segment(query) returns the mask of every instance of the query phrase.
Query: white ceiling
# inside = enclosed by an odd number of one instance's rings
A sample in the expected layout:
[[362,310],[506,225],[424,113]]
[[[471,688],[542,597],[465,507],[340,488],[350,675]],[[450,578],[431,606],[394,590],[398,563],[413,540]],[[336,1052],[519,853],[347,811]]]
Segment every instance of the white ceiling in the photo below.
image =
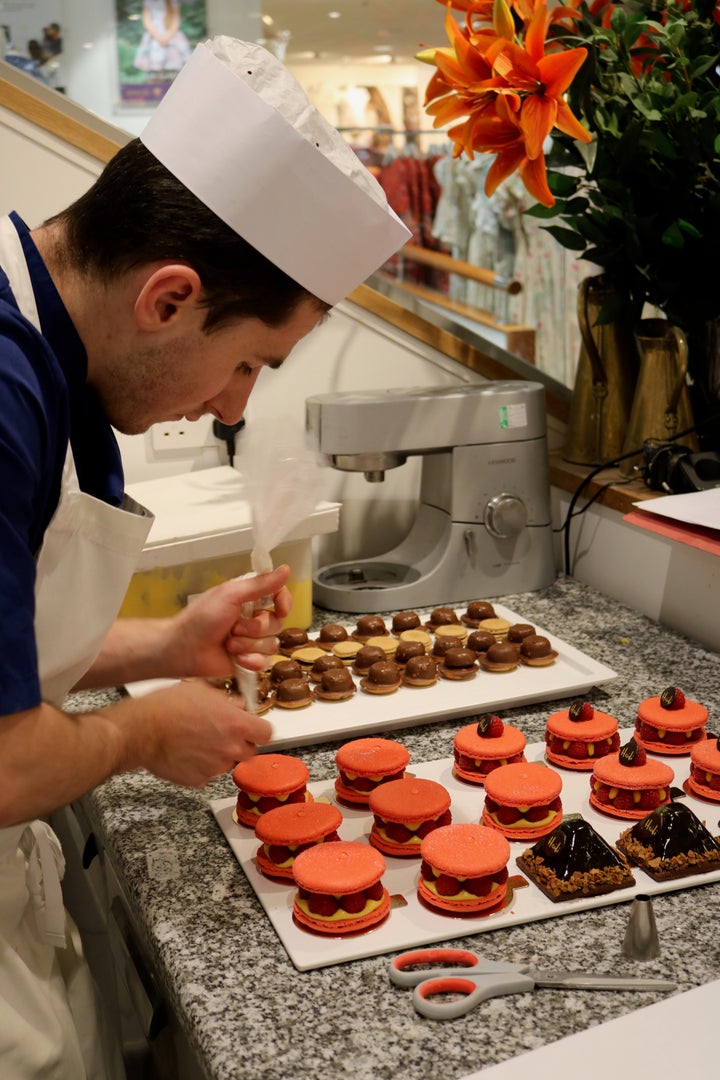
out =
[[[422,47],[429,45],[441,46],[447,43],[444,27],[445,7],[436,0],[263,0],[262,12],[274,20],[270,31],[290,31],[285,60],[291,66],[304,62],[319,62],[365,61],[389,55],[399,62],[408,63]],[[340,18],[329,18],[329,11],[339,12]]]

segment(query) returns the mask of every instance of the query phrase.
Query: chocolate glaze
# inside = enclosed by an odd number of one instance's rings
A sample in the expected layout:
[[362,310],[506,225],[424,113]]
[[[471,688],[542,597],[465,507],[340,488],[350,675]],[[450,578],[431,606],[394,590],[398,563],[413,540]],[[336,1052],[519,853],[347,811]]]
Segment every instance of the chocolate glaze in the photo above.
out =
[[492,645],[488,650],[486,654],[486,658],[489,662],[502,664],[517,663],[518,656],[517,649],[511,643],[501,642]]
[[320,629],[319,634],[319,641],[326,644],[334,644],[340,641],[348,640],[348,631],[341,624],[327,624]]
[[380,616],[374,615],[366,615],[359,618],[356,624],[356,633],[361,636],[365,637],[378,636],[386,633],[386,628],[384,620]]
[[278,684],[276,692],[278,701],[304,701],[310,697],[310,688],[305,678],[288,678],[283,680]]
[[551,870],[559,880],[568,880],[575,872],[584,873],[594,869],[601,869],[617,866],[626,866],[621,859],[589,823],[580,818],[568,817],[547,836],[537,841],[532,848],[533,854],[542,859],[544,864]]
[[425,649],[421,642],[409,641],[401,641],[394,655],[394,661],[399,664],[405,664],[413,657],[425,655]]
[[316,676],[321,678],[324,673],[331,670],[336,670],[344,667],[342,660],[336,656],[332,655],[326,655],[315,660],[311,669],[311,675]]
[[650,849],[656,857],[667,859],[692,852],[700,854],[715,853],[720,857],[720,847],[702,822],[689,807],[680,802],[672,802],[658,808],[631,828],[630,833],[632,839]]
[[400,670],[393,661],[382,660],[371,665],[368,671],[367,678],[369,682],[378,685],[393,685],[399,681],[400,677]]
[[290,649],[302,647],[308,643],[308,633],[303,629],[295,627],[290,627],[281,631],[278,637],[279,645],[281,649]]
[[328,670],[324,672],[321,685],[323,692],[336,693],[354,690],[355,686],[354,682],[350,673],[343,665],[338,669]]
[[357,670],[365,672],[375,663],[386,660],[386,656],[382,648],[378,646],[362,646],[356,655],[354,665]]
[[405,667],[405,677],[411,679],[422,679],[422,680],[435,678],[437,671],[435,662],[431,657],[423,654],[414,656],[409,659]]
[[527,638],[535,634],[535,628],[529,624],[518,623],[510,626],[508,630],[507,637],[509,641],[518,644],[522,643]]
[[496,640],[494,636],[489,631],[475,630],[469,636],[467,642],[467,647],[477,653],[484,652],[494,644]]
[[435,609],[431,614],[428,621],[432,626],[449,625],[459,624],[459,620],[455,612],[452,608],[445,607],[441,607]]
[[416,629],[420,627],[421,623],[419,615],[413,611],[404,611],[394,615],[392,621],[392,631],[398,634],[406,630]]
[[553,651],[548,639],[542,635],[532,634],[524,638],[521,645],[521,651],[523,655],[529,658],[534,658],[546,656]]
[[458,647],[450,648],[445,654],[444,661],[446,668],[455,669],[463,669],[475,666],[476,660],[476,654],[470,649]]
[[298,661],[290,659],[279,661],[274,664],[271,670],[271,682],[276,685],[288,678],[298,678],[302,676],[303,672],[301,666]]
[[495,610],[492,604],[486,601],[475,601],[468,604],[465,615],[469,619],[473,621],[479,621],[488,618],[494,618],[496,615]]

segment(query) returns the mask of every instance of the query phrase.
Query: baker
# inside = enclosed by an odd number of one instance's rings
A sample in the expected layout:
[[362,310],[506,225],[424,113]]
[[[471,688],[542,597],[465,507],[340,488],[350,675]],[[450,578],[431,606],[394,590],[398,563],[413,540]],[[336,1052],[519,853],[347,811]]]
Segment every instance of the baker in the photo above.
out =
[[[173,783],[199,787],[270,741],[271,727],[209,681],[233,674],[233,662],[258,671],[290,609],[287,566],[257,577],[223,583],[169,619],[116,620],[120,606],[153,519],[124,495],[122,463],[113,431],[140,433],[156,422],[211,414],[227,425],[239,420],[260,370],[280,367],[297,343],[321,322],[329,309],[393,254],[409,237],[380,188],[279,62],[258,46],[221,36],[198,46],[142,133],[116,154],[85,196],[38,228],[29,229],[15,212],[0,220],[0,902],[0,1059],[5,1077],[64,1080],[123,1076],[122,1063],[93,1022],[92,986],[61,901],[62,851],[43,817],[76,799],[113,774],[141,767]],[[152,676],[180,680],[170,687],[81,716],[62,709],[68,690],[121,684]],[[244,605],[270,594],[273,609],[243,619]]]

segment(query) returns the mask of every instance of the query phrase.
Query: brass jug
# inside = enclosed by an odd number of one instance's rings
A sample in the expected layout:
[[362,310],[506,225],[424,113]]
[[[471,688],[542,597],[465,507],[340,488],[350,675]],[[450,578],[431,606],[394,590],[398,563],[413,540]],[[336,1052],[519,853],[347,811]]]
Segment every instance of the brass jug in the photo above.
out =
[[[623,476],[631,476],[642,463],[642,449],[644,441],[649,439],[663,441],[673,438],[694,425],[687,383],[688,349],[686,337],[681,329],[660,318],[640,320],[636,334],[640,357],[640,370],[623,449],[624,455],[637,448],[639,453],[621,462],[619,468]],[[678,442],[695,450],[699,447],[694,432],[683,436]]]
[[583,279],[579,284],[577,313],[582,340],[564,449],[561,455],[566,461],[579,464],[598,465],[620,455],[623,445],[639,368],[639,356],[633,333],[634,319],[628,302],[627,317],[607,324],[598,325],[597,320],[603,306],[615,290],[607,277],[600,275]]

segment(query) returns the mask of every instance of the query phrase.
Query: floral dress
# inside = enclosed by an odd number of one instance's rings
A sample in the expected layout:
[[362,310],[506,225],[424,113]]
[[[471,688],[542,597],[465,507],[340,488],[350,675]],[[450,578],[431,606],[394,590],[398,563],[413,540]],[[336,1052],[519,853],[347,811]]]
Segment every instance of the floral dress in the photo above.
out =
[[[189,58],[192,51],[189,41],[182,31],[178,30],[167,44],[163,44],[145,30],[134,59],[134,67],[146,72],[178,72]],[[146,0],[144,7],[149,14],[154,29],[161,37],[166,31],[167,6],[164,0]],[[179,4],[172,2],[173,14],[177,15]]]

